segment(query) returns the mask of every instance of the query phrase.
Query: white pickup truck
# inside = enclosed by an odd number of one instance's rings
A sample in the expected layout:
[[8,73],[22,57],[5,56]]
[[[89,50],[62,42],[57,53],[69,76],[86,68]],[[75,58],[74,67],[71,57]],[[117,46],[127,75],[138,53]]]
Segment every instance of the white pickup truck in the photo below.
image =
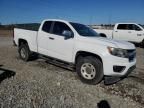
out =
[[118,40],[122,40],[131,42],[138,43],[142,46],[144,47],[144,27],[138,24],[134,23],[119,23],[115,24],[115,25],[113,30],[97,29],[93,29],[102,36],[105,37],[114,39]]
[[55,62],[61,64],[68,64],[65,66],[73,66],[81,80],[82,81],[86,83],[92,84],[96,84],[98,83],[104,78],[106,82],[113,81],[115,81],[124,77],[128,75],[135,68],[136,64],[136,50],[134,45],[128,42],[120,41],[114,41],[114,40],[101,37],[92,29],[82,24],[65,21],[63,20],[49,19],[42,22],[38,31],[34,31],[15,28],[14,31],[14,41],[18,47],[18,51],[21,59],[25,61],[28,61],[32,55],[36,53],[41,56],[38,56]]

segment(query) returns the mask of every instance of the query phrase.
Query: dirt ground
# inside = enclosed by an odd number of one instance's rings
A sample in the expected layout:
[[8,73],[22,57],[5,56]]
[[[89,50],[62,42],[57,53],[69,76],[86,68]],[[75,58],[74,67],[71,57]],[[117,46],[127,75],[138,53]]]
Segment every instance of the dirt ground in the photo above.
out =
[[13,30],[0,30],[0,37],[4,37],[3,36],[7,37],[11,37],[13,34]]
[[144,49],[140,48],[137,48],[137,68],[129,76],[129,77],[115,84],[107,86],[103,84],[103,82],[97,85],[90,85],[82,83],[77,76],[76,72],[74,72],[49,64],[44,60],[40,59],[28,62],[24,62],[21,60],[19,58],[16,47],[12,46],[12,37],[0,37],[0,95],[0,108],[143,108],[144,106]]

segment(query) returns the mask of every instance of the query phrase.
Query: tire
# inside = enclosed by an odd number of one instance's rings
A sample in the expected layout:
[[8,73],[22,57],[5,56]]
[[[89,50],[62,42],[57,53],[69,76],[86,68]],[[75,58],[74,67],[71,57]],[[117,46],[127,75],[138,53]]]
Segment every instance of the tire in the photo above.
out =
[[28,61],[30,58],[30,53],[31,53],[27,44],[22,44],[20,45],[18,50],[20,58],[24,61]]
[[94,85],[99,83],[103,78],[103,66],[100,60],[95,57],[89,56],[85,57],[79,57],[77,60],[76,67],[76,71],[81,81],[85,83]]

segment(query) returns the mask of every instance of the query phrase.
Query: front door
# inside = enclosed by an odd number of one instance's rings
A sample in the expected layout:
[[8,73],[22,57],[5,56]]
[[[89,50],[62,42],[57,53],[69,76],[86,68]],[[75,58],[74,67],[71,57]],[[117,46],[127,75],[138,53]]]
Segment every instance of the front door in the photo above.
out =
[[47,41],[47,44],[45,45],[44,46],[48,55],[49,56],[62,60],[66,61],[71,62],[72,60],[74,45],[74,38],[68,38],[67,40],[63,34],[64,31],[71,31],[73,33],[69,26],[66,24],[62,22],[54,22],[53,27],[52,25],[52,29],[50,33],[49,35],[49,33],[45,34],[43,33],[43,37],[45,35],[46,39],[44,40],[46,44]]

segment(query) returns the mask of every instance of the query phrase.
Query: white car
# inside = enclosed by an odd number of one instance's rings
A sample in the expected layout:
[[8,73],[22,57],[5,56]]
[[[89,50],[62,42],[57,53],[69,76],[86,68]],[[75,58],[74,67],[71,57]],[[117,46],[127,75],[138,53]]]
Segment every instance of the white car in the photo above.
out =
[[14,31],[14,40],[16,44],[18,47],[18,51],[21,59],[25,61],[28,61],[33,54],[37,54],[41,57],[46,58],[57,63],[67,65],[65,66],[70,66],[75,68],[78,75],[83,82],[91,84],[96,84],[100,82],[103,78],[107,79],[112,78],[121,78],[129,74],[135,68],[136,62],[136,50],[134,45],[128,42],[120,41],[114,41],[114,40],[101,37],[92,29],[87,26],[82,24],[65,21],[63,20],[49,19],[43,21],[38,31],[27,30],[15,28]]
[[101,36],[109,38],[118,40],[122,40],[131,42],[138,43],[142,46],[144,47],[144,27],[138,24],[134,23],[119,23],[115,24],[115,25],[113,30],[97,29],[93,29],[101,35]]

